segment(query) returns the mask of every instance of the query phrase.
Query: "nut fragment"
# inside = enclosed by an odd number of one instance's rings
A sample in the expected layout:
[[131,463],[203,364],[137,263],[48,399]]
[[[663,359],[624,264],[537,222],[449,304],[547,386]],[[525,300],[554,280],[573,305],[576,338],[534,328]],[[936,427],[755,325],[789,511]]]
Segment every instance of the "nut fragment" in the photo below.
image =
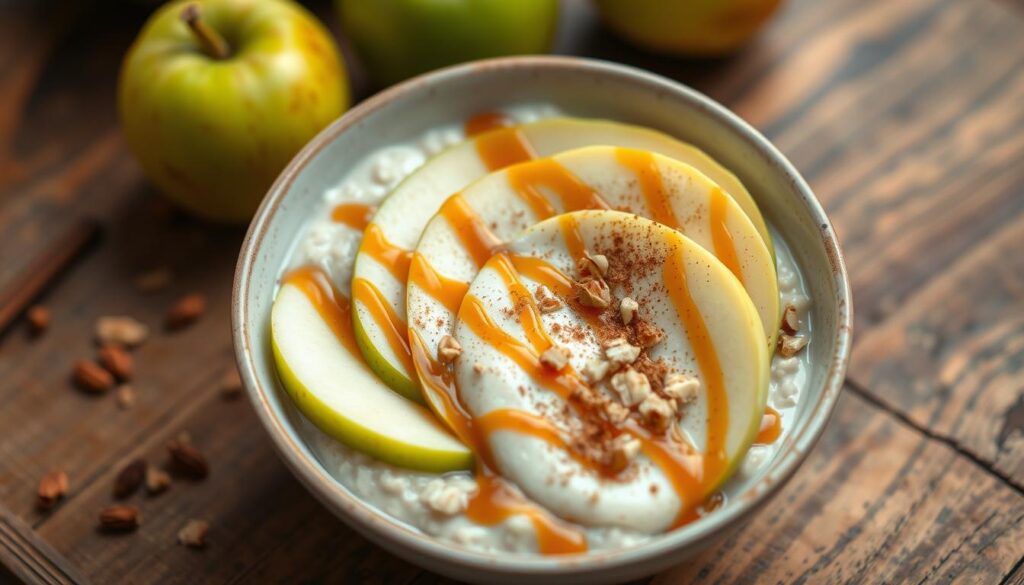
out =
[[629,297],[624,297],[620,302],[619,308],[621,318],[624,324],[628,325],[633,319],[639,308],[638,302]]
[[663,392],[670,398],[674,399],[680,404],[684,404],[692,402],[697,398],[701,382],[697,379],[683,374],[675,373],[666,377],[663,389]]
[[115,478],[113,494],[116,498],[121,499],[131,495],[137,490],[144,480],[147,468],[146,462],[141,459],[136,459],[131,462],[122,469]]
[[612,471],[616,473],[625,469],[636,457],[639,453],[641,448],[641,442],[634,437],[624,433],[612,439],[611,448],[611,459],[610,466]]
[[625,338],[617,338],[607,343],[604,351],[607,359],[616,365],[626,365],[634,363],[641,352],[641,348],[633,345],[629,344]]
[[667,430],[676,412],[672,403],[653,393],[646,396],[646,398],[641,402],[638,410],[646,426],[655,432],[660,433]]
[[223,376],[220,382],[220,395],[226,400],[232,400],[242,395],[243,387],[238,370],[234,367],[230,367]]
[[161,493],[167,489],[171,483],[171,478],[169,474],[160,469],[151,466],[146,469],[145,485],[146,490],[149,494],[154,495]]
[[441,362],[446,363],[451,363],[460,356],[462,352],[462,348],[458,341],[454,339],[451,335],[445,335],[440,341],[438,345],[438,357]]
[[165,267],[150,270],[139,274],[135,277],[134,282],[135,287],[141,292],[147,293],[156,292],[163,289],[171,283],[173,279],[173,272],[169,269]]
[[808,338],[805,336],[792,336],[783,334],[779,336],[778,345],[778,351],[781,356],[785,358],[792,357],[801,351],[808,344]]
[[118,406],[122,409],[126,410],[134,406],[136,398],[134,388],[130,385],[125,384],[118,387],[115,395]]
[[208,523],[202,520],[195,519],[191,519],[177,532],[177,539],[180,544],[192,548],[203,548],[206,543],[205,539],[208,532],[209,527]]
[[605,378],[609,371],[611,366],[610,362],[600,359],[592,359],[586,363],[582,371],[583,376],[586,381],[591,384],[595,384]]
[[799,329],[799,322],[796,307],[791,304],[787,304],[784,310],[780,327],[783,332],[789,335],[795,335]]
[[48,473],[41,478],[38,488],[37,495],[37,505],[39,509],[44,510],[52,508],[62,497],[66,495],[69,488],[69,482],[67,474],[61,470],[55,470]]
[[660,328],[644,320],[638,320],[636,324],[636,332],[637,342],[645,349],[655,346],[663,340],[665,336],[665,332]]
[[641,403],[651,396],[651,387],[647,376],[631,368],[626,369],[613,375],[610,382],[612,388],[618,395],[621,401],[625,406],[630,407]]
[[133,371],[133,358],[123,347],[117,344],[104,344],[100,349],[98,353],[98,361],[102,366],[119,380],[126,381],[132,377]]
[[546,314],[557,311],[563,307],[563,303],[558,297],[554,296],[546,286],[540,285],[534,290],[534,296],[537,302],[538,309],[542,314]]
[[617,402],[609,401],[605,403],[604,408],[605,418],[611,423],[615,425],[619,425],[627,419],[630,413],[630,410]]
[[94,362],[87,360],[78,360],[74,366],[72,374],[73,382],[82,389],[88,392],[97,394],[106,392],[113,386],[114,382],[113,376],[107,371]]
[[48,309],[39,305],[37,305],[30,308],[26,314],[26,318],[30,326],[33,335],[40,335],[48,328],[51,321],[51,314]]
[[198,320],[204,314],[206,307],[206,300],[205,296],[199,293],[193,293],[179,299],[169,310],[166,319],[166,327],[170,330],[174,330],[182,328]]
[[603,280],[595,279],[583,281],[575,283],[577,299],[581,305],[594,308],[603,309],[607,308],[610,304],[611,300],[610,291],[607,285]]
[[204,456],[183,436],[170,442],[168,448],[172,469],[185,476],[195,479],[203,479],[209,474],[209,466]]
[[136,507],[131,505],[115,505],[106,508],[101,511],[99,517],[99,521],[101,529],[112,532],[118,532],[131,531],[138,527],[141,522],[141,517]]
[[149,334],[149,328],[144,324],[130,317],[124,316],[106,316],[98,319],[95,328],[95,335],[98,341],[102,344],[114,343],[130,348],[137,347],[145,341]]
[[577,262],[577,269],[582,277],[600,278],[606,276],[609,266],[609,262],[606,256],[601,254],[591,254],[587,252]]
[[557,346],[552,346],[540,354],[539,359],[541,363],[544,367],[554,371],[560,371],[564,369],[568,363],[569,355],[565,349]]

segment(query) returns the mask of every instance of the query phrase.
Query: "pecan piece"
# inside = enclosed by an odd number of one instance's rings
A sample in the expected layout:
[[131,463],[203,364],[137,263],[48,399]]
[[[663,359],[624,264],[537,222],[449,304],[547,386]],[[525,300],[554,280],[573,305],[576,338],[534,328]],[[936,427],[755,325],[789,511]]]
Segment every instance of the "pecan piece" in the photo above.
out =
[[172,468],[179,473],[187,477],[194,479],[203,479],[209,474],[209,466],[206,459],[189,441],[183,437],[169,442],[168,449]]
[[462,352],[462,348],[458,341],[450,335],[446,335],[439,340],[438,349],[438,358],[443,363],[451,363],[460,356]]
[[127,381],[132,377],[133,371],[133,358],[123,347],[117,344],[104,344],[100,349],[98,353],[98,361],[103,367],[121,381]]
[[39,509],[44,510],[52,508],[59,500],[67,494],[69,487],[69,481],[66,472],[60,470],[56,470],[48,473],[41,478],[38,488],[37,495],[37,505]]
[[610,291],[607,285],[603,280],[596,279],[592,279],[575,283],[577,299],[581,305],[599,309],[606,309],[610,304],[611,300]]
[[89,360],[80,360],[75,363],[72,374],[73,381],[79,387],[88,392],[97,394],[104,393],[110,389],[114,383],[113,376],[107,371],[94,362]]
[[166,321],[166,328],[169,330],[176,330],[184,327],[198,320],[204,313],[206,309],[206,297],[199,293],[193,293],[179,299],[170,309],[167,314]]
[[137,528],[141,522],[141,517],[136,507],[131,505],[114,505],[106,508],[101,511],[99,517],[100,528],[105,531],[114,532],[122,532],[131,531]]
[[147,469],[147,465],[145,461],[141,459],[136,459],[131,462],[122,469],[115,478],[113,493],[114,497],[120,499],[126,498],[135,492],[143,482]]

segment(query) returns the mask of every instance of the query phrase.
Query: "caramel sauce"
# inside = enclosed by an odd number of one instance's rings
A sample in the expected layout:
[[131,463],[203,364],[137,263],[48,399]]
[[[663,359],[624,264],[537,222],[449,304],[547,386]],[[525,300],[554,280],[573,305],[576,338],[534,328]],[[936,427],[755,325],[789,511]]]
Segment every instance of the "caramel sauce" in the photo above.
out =
[[710,218],[709,216],[714,253],[737,278],[742,285],[744,281],[733,238],[731,233],[728,229],[726,220],[728,211],[728,197],[722,189],[716,187],[712,190],[710,205]]
[[462,442],[473,449],[475,453],[479,453],[473,430],[472,418],[459,401],[453,372],[434,359],[426,344],[417,331],[410,329],[409,334],[414,366],[428,405],[435,414],[443,421]]
[[538,219],[545,219],[553,216],[558,212],[540,189],[545,188],[556,194],[560,198],[564,211],[574,211],[588,209],[608,209],[608,205],[598,193],[556,161],[550,158],[536,160],[509,168],[507,172],[508,181],[519,197],[529,205]]
[[408,277],[408,284],[414,284],[427,294],[439,302],[453,314],[457,313],[462,300],[469,288],[469,284],[464,282],[446,277],[440,274],[421,253],[416,252],[413,255]]
[[677,229],[680,225],[673,209],[664,186],[658,164],[651,152],[642,150],[623,148],[617,148],[616,153],[616,158],[622,165],[628,168],[636,175],[645,201],[650,214],[650,218],[664,225]]
[[558,218],[559,226],[561,232],[568,251],[571,257],[577,261],[585,256],[586,251],[586,247],[581,234],[579,233],[578,224],[575,217],[568,215],[563,215]]
[[372,222],[365,230],[359,252],[367,254],[383,266],[397,279],[401,282],[407,282],[412,253],[393,244],[385,238],[381,227]]
[[407,372],[414,372],[410,348],[407,339],[407,325],[397,314],[374,284],[365,279],[357,278],[352,281],[352,290],[353,298],[364,306],[383,333],[389,345]]
[[376,211],[376,207],[371,205],[359,203],[343,203],[336,206],[332,209],[331,218],[333,222],[344,224],[356,230],[363,231],[370,222],[372,215]]
[[564,297],[570,297],[573,289],[573,281],[559,269],[543,259],[527,256],[511,255],[510,259],[515,269],[520,275],[545,286],[555,294]]
[[281,283],[294,286],[304,294],[347,351],[357,359],[364,367],[368,367],[356,342],[353,327],[351,302],[336,289],[327,274],[318,267],[306,266],[294,270],[286,274]]
[[482,112],[468,119],[464,124],[464,131],[467,136],[471,137],[501,128],[513,126],[515,122],[505,114],[500,112]]
[[439,210],[439,214],[446,220],[478,267],[482,267],[487,261],[504,243],[488,227],[480,216],[474,211],[460,194],[455,194],[448,198]]
[[535,158],[535,153],[523,134],[515,127],[494,129],[474,137],[474,143],[478,154],[485,167],[490,171],[494,171]]
[[780,413],[773,408],[769,406],[762,418],[759,430],[754,442],[755,444],[766,445],[774,443],[781,434],[782,430]]
[[[725,388],[724,376],[714,344],[703,318],[689,291],[682,248],[669,255],[664,264],[664,280],[669,296],[684,327],[706,389],[705,395],[707,402],[707,431],[706,446],[703,459],[703,482],[705,486],[717,485],[725,472],[727,461],[725,443],[728,430],[728,399]],[[702,493],[702,499],[708,495]]]
[[499,274],[509,291],[513,306],[519,309],[519,321],[529,342],[538,353],[546,350],[554,345],[553,341],[547,334],[541,319],[541,315],[534,302],[533,297],[519,279],[516,269],[507,255],[501,253],[490,262],[490,266]]

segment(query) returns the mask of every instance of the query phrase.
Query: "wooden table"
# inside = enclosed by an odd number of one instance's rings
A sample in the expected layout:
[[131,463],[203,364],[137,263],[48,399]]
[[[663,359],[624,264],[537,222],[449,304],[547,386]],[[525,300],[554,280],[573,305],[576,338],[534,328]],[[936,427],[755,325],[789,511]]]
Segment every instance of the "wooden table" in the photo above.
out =
[[[854,288],[858,331],[846,389],[822,440],[787,487],[742,531],[705,554],[656,578],[654,582],[943,582],[1024,583],[1024,6],[1011,0],[792,0],[755,45],[733,58],[715,62],[687,62],[649,56],[625,46],[600,29],[588,2],[568,0],[556,50],[631,63],[691,84],[732,108],[771,138],[805,175],[831,215],[843,242]],[[17,320],[0,337],[0,555],[10,574],[26,580],[159,583],[375,581],[429,583],[438,579],[366,542],[325,511],[285,470],[245,400],[225,401],[217,381],[233,365],[228,323],[229,285],[243,230],[206,226],[168,211],[126,151],[116,126],[114,90],[119,59],[146,15],[142,3],[24,1],[0,3],[0,306],[22,306],[16,293],[34,289],[25,274],[49,276],[38,300],[53,311],[53,327],[37,339]],[[119,468],[135,458],[164,462],[166,442],[186,430],[211,461],[212,473],[204,482],[177,482],[161,497],[134,496],[145,522],[135,534],[114,537],[96,531],[97,512],[112,501],[112,481]],[[68,377],[74,359],[93,356],[92,327],[97,316],[130,314],[155,327],[155,334],[137,353],[137,404],[121,411],[112,396],[94,397],[71,388]],[[210,308],[200,323],[167,335],[158,327],[171,301],[194,290],[208,295]],[[55,509],[43,514],[33,506],[39,477],[57,467],[68,471],[72,491]],[[209,547],[199,552],[176,544],[175,533],[190,516],[210,521]],[[135,274],[159,266],[170,266],[177,276],[168,290],[143,295],[131,284]],[[329,20],[333,17],[327,4],[315,8]],[[50,262],[32,265],[48,249]]]

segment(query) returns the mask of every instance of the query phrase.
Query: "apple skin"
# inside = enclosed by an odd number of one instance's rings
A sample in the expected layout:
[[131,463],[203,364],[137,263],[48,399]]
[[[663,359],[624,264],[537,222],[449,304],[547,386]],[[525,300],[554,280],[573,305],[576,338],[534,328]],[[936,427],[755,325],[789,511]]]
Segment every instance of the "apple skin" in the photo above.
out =
[[558,0],[335,0],[344,33],[354,46],[372,80],[379,85],[387,85],[430,70],[469,60],[509,55],[545,53],[550,49],[558,18]]
[[180,16],[185,6],[196,2],[179,1],[166,4],[149,19],[125,57],[119,78],[118,101],[122,130],[127,143],[149,179],[177,204],[206,219],[228,222],[247,222],[279,172],[307,141],[346,110],[349,104],[349,89],[345,68],[333,39],[316,18],[291,0],[204,0],[199,3],[202,20],[226,39],[232,54],[220,60],[204,52],[202,43]]
[[722,56],[737,51],[769,20],[783,0],[595,0],[603,21],[617,34],[636,45],[653,52],[677,55],[700,56]]

